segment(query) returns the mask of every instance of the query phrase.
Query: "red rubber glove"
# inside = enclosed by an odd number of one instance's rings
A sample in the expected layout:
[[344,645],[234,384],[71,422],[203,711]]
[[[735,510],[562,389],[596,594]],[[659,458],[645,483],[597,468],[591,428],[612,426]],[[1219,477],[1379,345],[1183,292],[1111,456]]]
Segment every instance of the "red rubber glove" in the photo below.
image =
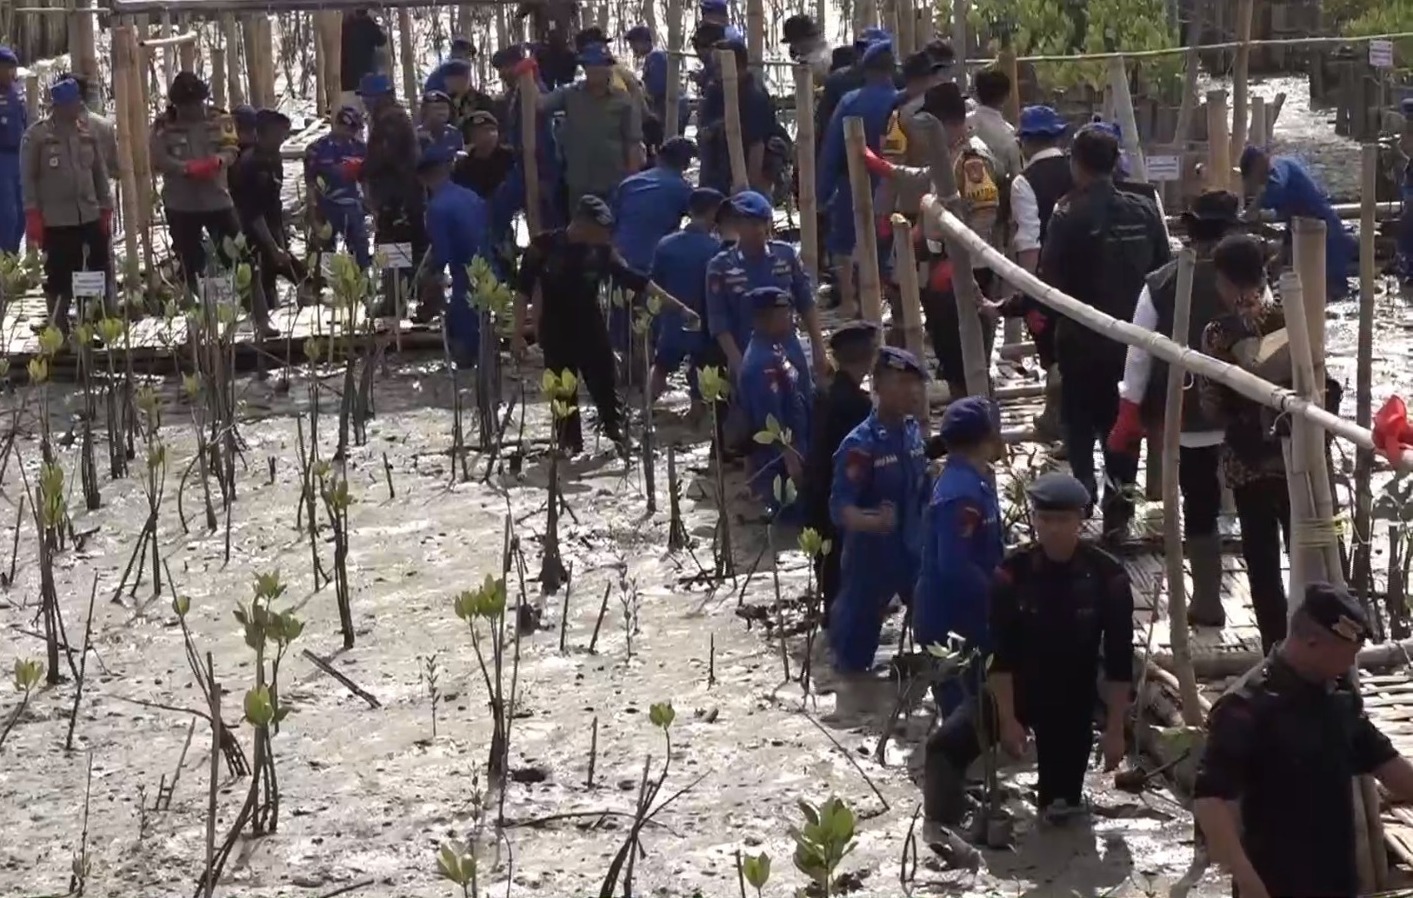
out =
[[1404,449],[1413,448],[1413,427],[1409,424],[1406,404],[1399,396],[1391,396],[1373,418],[1372,435],[1376,450],[1392,460],[1400,457]]
[[929,288],[938,292],[946,292],[952,290],[953,272],[951,261],[945,259],[934,262],[929,278]]
[[895,169],[894,164],[877,155],[871,148],[864,146],[864,159],[866,167],[871,174],[887,178],[893,176]]
[[26,243],[36,248],[42,248],[45,227],[42,214],[38,209],[25,211],[25,239]]
[[536,75],[538,71],[538,62],[532,55],[514,65],[512,69],[512,73],[517,79],[526,74]]
[[1039,309],[1032,309],[1025,313],[1025,322],[1032,336],[1039,336],[1048,328],[1049,322],[1044,312]]
[[220,169],[222,163],[220,157],[208,157],[189,161],[184,165],[184,173],[187,177],[200,180],[212,179]]
[[111,236],[112,232],[112,227],[113,209],[100,209],[100,226],[105,237]]
[[356,159],[346,159],[341,162],[339,166],[340,173],[347,181],[359,181],[365,160]]
[[1135,453],[1144,435],[1145,431],[1141,418],[1139,405],[1128,400],[1121,399],[1117,419],[1108,436],[1107,447],[1110,451],[1118,453]]
[[890,215],[884,215],[876,216],[876,228],[879,238],[885,240],[891,238],[893,233],[893,228]]

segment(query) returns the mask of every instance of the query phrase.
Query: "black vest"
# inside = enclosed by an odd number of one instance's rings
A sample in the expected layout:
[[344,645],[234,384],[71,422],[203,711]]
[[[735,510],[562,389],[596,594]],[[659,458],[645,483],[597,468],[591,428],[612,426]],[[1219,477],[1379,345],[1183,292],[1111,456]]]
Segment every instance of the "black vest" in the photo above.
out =
[[1031,162],[1024,170],[1024,175],[1031,186],[1036,198],[1040,225],[1040,238],[1043,245],[1053,211],[1058,202],[1073,189],[1073,179],[1070,168],[1069,159],[1066,155],[1048,157]]
[[[1206,325],[1223,312],[1216,285],[1215,268],[1210,258],[1199,258],[1194,268],[1188,331],[1184,338],[1173,335],[1177,287],[1178,260],[1174,260],[1148,275],[1147,286],[1159,320],[1154,331],[1200,352]],[[1153,356],[1151,363],[1151,371],[1142,402],[1143,419],[1151,426],[1161,425],[1164,415],[1169,364]],[[1181,431],[1189,433],[1222,430],[1202,413],[1195,378],[1190,383],[1184,382],[1185,394],[1182,403]]]

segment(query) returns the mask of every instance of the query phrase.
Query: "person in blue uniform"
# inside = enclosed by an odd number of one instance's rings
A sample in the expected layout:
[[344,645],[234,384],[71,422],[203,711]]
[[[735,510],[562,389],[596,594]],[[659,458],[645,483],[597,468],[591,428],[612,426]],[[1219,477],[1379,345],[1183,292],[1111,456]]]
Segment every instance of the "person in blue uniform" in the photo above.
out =
[[[338,111],[331,123],[330,132],[311,143],[306,151],[304,166],[307,195],[315,200],[310,205],[312,231],[316,250],[332,251],[340,238],[347,252],[354,256],[360,268],[366,270],[371,263],[363,195],[360,186],[363,165],[367,155],[367,146],[359,137],[363,124],[362,114],[356,107],[344,107]],[[321,274],[317,269],[313,274],[317,284]]]
[[[690,110],[685,92],[679,91],[678,104],[678,129],[675,135],[666,134],[668,87],[668,57],[666,49],[655,48],[651,30],[644,25],[638,25],[628,31],[625,38],[635,58],[641,62],[641,79],[651,115],[656,121],[656,128],[650,129],[647,120],[644,125],[645,142],[649,143],[650,152],[669,138],[684,135]],[[656,139],[650,139],[649,130],[654,130]]]
[[879,350],[873,373],[877,405],[866,419],[852,430],[835,451],[829,506],[832,521],[842,535],[840,584],[830,612],[829,639],[834,669],[841,674],[863,674],[872,669],[887,608],[895,595],[905,603],[912,601],[924,539],[923,511],[927,496],[927,461],[920,426],[911,415],[923,402],[927,373],[921,362],[906,350],[885,346]]
[[703,0],[699,5],[699,21],[701,25],[718,26],[724,30],[723,39],[729,41],[745,41],[745,36],[741,30],[730,22],[730,6],[728,0]]
[[703,366],[721,364],[720,351],[703,325],[706,314],[705,292],[707,265],[721,251],[722,242],[715,232],[715,222],[724,198],[719,192],[709,188],[697,188],[691,192],[688,202],[688,222],[683,229],[662,238],[655,248],[650,267],[650,278],[696,312],[698,319],[690,319],[669,307],[660,311],[652,373],[652,394],[656,399],[665,389],[669,374],[679,369],[685,360],[689,365],[688,380],[695,392],[696,372]]
[[772,516],[783,513],[783,520],[795,521],[799,503],[782,504],[774,494],[777,479],[788,478],[798,489],[803,487],[804,461],[807,456],[810,434],[811,393],[807,373],[793,364],[786,347],[795,330],[793,299],[788,291],[772,285],[751,289],[745,296],[755,320],[754,331],[743,358],[736,394],[742,422],[752,436],[765,431],[772,417],[782,432],[789,431],[788,443],[753,444],[749,467],[750,488]]
[[873,399],[862,384],[872,371],[878,348],[878,326],[868,320],[856,319],[837,327],[830,337],[830,349],[836,371],[826,387],[816,389],[811,419],[812,433],[810,452],[806,463],[804,496],[806,525],[815,529],[823,539],[832,541],[832,551],[814,559],[816,576],[823,614],[821,625],[827,632],[829,607],[837,593],[840,580],[842,545],[837,538],[838,532],[830,515],[829,504],[834,469],[833,455],[843,441],[873,411]]
[[1349,289],[1349,279],[1356,274],[1357,246],[1355,238],[1346,229],[1326,194],[1301,162],[1293,157],[1272,155],[1264,148],[1247,146],[1240,157],[1240,171],[1247,194],[1256,198],[1251,208],[1271,210],[1279,221],[1286,223],[1297,217],[1312,218],[1324,221],[1326,225],[1326,301],[1334,301],[1345,297]]
[[419,144],[424,152],[430,148],[435,147],[440,151],[449,151],[452,155],[463,150],[465,146],[463,132],[452,123],[452,99],[447,93],[437,90],[424,92],[422,99],[417,133]]
[[[655,166],[624,179],[615,190],[612,201],[616,225],[614,247],[629,266],[641,272],[651,269],[656,248],[661,240],[678,229],[687,211],[693,187],[684,175],[696,151],[695,143],[685,138],[675,138],[661,147]],[[627,349],[632,338],[632,317],[628,308],[616,306],[612,309],[610,325],[615,348],[621,352]]]
[[25,228],[24,206],[21,187],[22,175],[20,160],[21,141],[28,126],[28,114],[26,104],[17,82],[18,58],[14,51],[8,47],[0,46],[0,252],[18,253]]
[[[945,411],[938,433],[946,448],[946,462],[935,484],[926,513],[926,535],[918,585],[913,604],[913,627],[918,646],[947,645],[949,634],[955,633],[970,647],[985,653],[990,647],[987,624],[987,603],[993,571],[1002,560],[1004,545],[999,502],[991,466],[1003,452],[996,406],[988,397],[974,395],[952,402]],[[967,692],[976,693],[981,665],[974,665],[962,674],[972,682],[948,681],[938,693],[939,711],[945,716],[961,704]]]
[[[492,61],[507,84],[503,138],[516,153],[517,163],[509,177],[508,193],[514,198],[513,208],[523,210],[526,199],[524,162],[522,158],[523,136],[519,73],[528,57],[523,46],[516,45],[497,52]],[[537,104],[537,123],[535,139],[536,172],[539,183],[540,226],[547,230],[561,226],[566,221],[561,201],[562,194],[561,163],[553,121],[553,114],[542,108],[542,102]],[[531,70],[536,72],[535,81],[540,94],[548,94],[551,88],[545,77],[543,69],[538,64]]]
[[424,151],[417,164],[418,175],[429,196],[426,215],[429,246],[424,265],[424,273],[439,279],[445,268],[450,267],[452,289],[449,306],[445,316],[448,343],[459,366],[476,364],[482,314],[470,305],[468,267],[478,256],[494,267],[495,258],[491,242],[491,224],[488,204],[474,192],[451,181],[451,168],[456,154],[445,147],[433,146]]
[[[1090,496],[1087,486],[1068,474],[1051,472],[1038,477],[1028,490],[1035,542],[1009,553],[992,574],[989,623],[992,646],[984,692],[973,697],[928,737],[924,770],[924,814],[928,820],[953,826],[965,812],[965,772],[986,745],[998,741],[1009,756],[1022,757],[1029,734],[1034,735],[1038,765],[1037,806],[1047,821],[1057,823],[1083,811],[1083,783],[1093,747],[1097,676],[1102,672],[1105,719],[1101,744],[1105,770],[1115,770],[1125,752],[1124,720],[1128,708],[1134,660],[1132,587],[1122,562],[1079,539]],[[981,701],[989,702],[988,713],[980,714]],[[978,728],[982,718],[988,725],[985,732]]]
[[867,146],[877,152],[896,104],[898,93],[895,83],[896,62],[891,41],[879,40],[865,50],[860,68],[864,82],[862,86],[845,95],[834,110],[825,129],[817,176],[817,196],[829,219],[825,247],[834,262],[836,283],[840,294],[841,314],[851,318],[858,303],[852,256],[856,240],[853,202],[848,171],[844,132],[844,119],[855,117],[862,118]]
[[[772,184],[765,165],[769,140],[775,135],[777,120],[774,104],[764,85],[750,69],[746,46],[743,40],[727,40],[717,45],[718,50],[729,49],[735,56],[738,75],[738,107],[740,112],[741,142],[745,161],[747,183],[751,189],[770,195]],[[710,79],[703,92],[699,117],[698,139],[702,157],[701,184],[729,193],[735,185],[730,165],[729,150],[725,125],[725,86],[714,67]]]
[[749,343],[753,332],[752,310],[745,296],[755,288],[769,286],[785,290],[791,297],[796,314],[803,320],[810,340],[811,360],[807,360],[797,335],[791,333],[784,342],[794,365],[806,382],[805,394],[812,394],[812,375],[823,375],[828,365],[818,312],[811,283],[793,245],[771,239],[773,208],[764,196],[753,191],[742,191],[728,200],[730,227],[737,237],[736,244],[720,252],[708,265],[706,287],[707,324],[711,335],[719,344],[733,376],[741,370],[744,350]]
[[[862,31],[851,47],[837,49],[851,51],[853,56],[844,66],[835,66],[831,58],[831,73],[822,84],[815,110],[816,140],[822,144],[826,129],[837,107],[846,95],[863,86],[866,80],[861,64],[861,58],[870,45],[882,42],[891,42],[892,36],[884,29],[872,27]],[[839,55],[836,49],[834,56]]]

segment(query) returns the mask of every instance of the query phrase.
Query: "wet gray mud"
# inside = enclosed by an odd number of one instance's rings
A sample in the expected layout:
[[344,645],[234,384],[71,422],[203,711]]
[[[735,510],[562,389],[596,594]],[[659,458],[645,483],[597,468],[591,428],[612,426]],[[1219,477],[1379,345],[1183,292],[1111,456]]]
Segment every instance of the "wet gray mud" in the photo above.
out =
[[[735,896],[734,851],[767,852],[776,862],[765,895],[791,895],[804,881],[791,867],[787,826],[798,821],[797,800],[846,799],[860,816],[857,850],[843,863],[861,894],[901,894],[900,860],[919,798],[908,758],[930,720],[919,715],[891,745],[886,768],[872,762],[879,726],[831,722],[832,695],[805,697],[783,674],[779,645],[737,611],[775,601],[769,558],[747,586],[744,578],[765,537],[758,524],[737,523],[739,581],[703,586],[695,557],[709,566],[712,523],[705,422],[688,423],[682,393],[659,414],[661,444],[678,443],[691,552],[667,552],[665,461],[657,466],[659,514],[647,516],[639,472],[606,450],[577,460],[565,478],[564,556],[574,575],[572,590],[542,599],[532,582],[529,601],[543,606],[541,629],[523,637],[501,840],[493,838],[498,796],[484,791],[491,716],[466,625],[453,614],[453,596],[500,570],[504,517],[511,508],[532,578],[539,568],[547,463],[532,447],[519,475],[478,482],[486,457],[474,455],[475,483],[452,483],[450,388],[444,374],[404,367],[378,382],[367,444],[349,451],[352,603],[358,644],[342,652],[332,587],[314,592],[308,541],[294,526],[300,488],[294,398],[305,395],[305,373],[283,394],[269,381],[243,382],[245,464],[232,517],[232,560],[223,564],[223,533],[205,533],[199,512],[183,534],[171,474],[159,538],[199,650],[213,653],[228,724],[238,724],[242,697],[253,681],[251,654],[231,613],[260,572],[278,571],[290,588],[280,603],[306,622],[296,648],[312,649],[377,698],[375,710],[292,651],[281,669],[282,698],[295,709],[273,740],[282,799],[278,833],[239,843],[216,893],[258,898],[327,892],[365,881],[365,895],[443,896],[456,889],[436,876],[437,846],[472,835],[478,802],[485,806],[480,881],[488,894],[594,895],[626,834],[631,813],[646,756],[657,771],[665,753],[663,734],[649,722],[649,705],[670,700],[676,711],[665,796],[690,786],[644,833],[633,886],[641,896]],[[69,638],[79,645],[91,584],[98,577],[92,656],[72,754],[61,750],[74,691],[70,683],[40,690],[0,751],[0,806],[7,809],[6,836],[0,843],[0,894],[63,894],[81,839],[87,757],[92,754],[88,894],[119,898],[192,894],[204,863],[210,730],[199,720],[184,766],[176,770],[192,716],[135,702],[196,709],[203,701],[187,665],[169,593],[154,598],[150,580],[110,602],[146,514],[146,497],[132,479],[102,483],[103,507],[86,513],[77,492],[70,501],[76,531],[97,531],[57,560],[58,591]],[[1096,770],[1090,778],[1097,810],[1091,825],[1041,832],[1022,820],[1017,852],[987,854],[982,871],[949,870],[923,845],[914,893],[974,895],[1137,895],[1181,875],[1191,858],[1191,820],[1166,794],[1115,795]],[[0,659],[41,658],[35,532],[21,532],[17,581],[0,599]],[[184,469],[195,448],[180,396],[167,392],[162,436],[173,472]],[[218,833],[223,836],[246,794],[248,779],[228,779],[221,768]],[[780,552],[781,595],[798,597],[807,587],[803,557]],[[423,666],[435,655],[441,699],[435,737]],[[547,410],[531,399],[525,440],[548,434]],[[151,810],[160,780],[180,774],[169,811]],[[5,473],[4,496],[15,504],[24,488],[15,462]],[[38,447],[22,438],[18,461],[34,478]],[[336,421],[327,412],[321,422],[324,453],[332,454]],[[1023,765],[1007,776],[1022,796],[1034,785]],[[595,653],[588,650],[606,589],[609,597]],[[592,787],[586,784],[595,719],[598,748]],[[798,676],[803,646],[790,641],[791,672]],[[77,452],[60,449],[65,471],[76,471]],[[187,489],[186,509],[199,508],[199,491]],[[566,652],[557,648],[567,601]],[[397,498],[387,495],[385,452]],[[236,728],[248,751],[251,727]]]

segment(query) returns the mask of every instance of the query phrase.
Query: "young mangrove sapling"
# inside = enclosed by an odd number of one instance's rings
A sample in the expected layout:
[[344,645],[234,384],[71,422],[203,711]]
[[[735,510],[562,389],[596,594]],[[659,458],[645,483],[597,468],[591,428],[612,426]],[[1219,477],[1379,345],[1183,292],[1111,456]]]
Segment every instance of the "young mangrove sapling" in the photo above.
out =
[[727,449],[722,443],[722,431],[721,410],[729,397],[730,391],[729,377],[718,366],[705,366],[698,370],[699,391],[711,410],[715,456],[713,465],[716,503],[718,515],[713,541],[714,573],[717,578],[736,577],[731,537],[730,512],[726,491],[724,469],[724,457]]

